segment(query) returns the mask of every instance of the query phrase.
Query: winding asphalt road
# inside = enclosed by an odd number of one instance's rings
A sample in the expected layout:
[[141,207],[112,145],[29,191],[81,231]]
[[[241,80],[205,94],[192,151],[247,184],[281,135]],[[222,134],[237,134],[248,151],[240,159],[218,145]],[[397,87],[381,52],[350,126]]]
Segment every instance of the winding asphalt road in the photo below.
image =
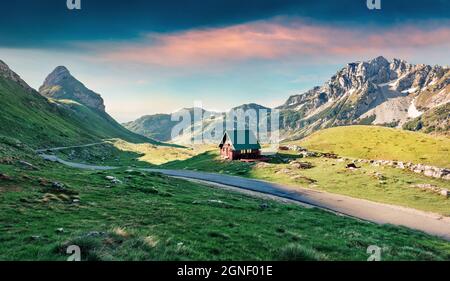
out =
[[[398,206],[374,202],[331,193],[318,191],[297,187],[293,187],[252,179],[227,175],[185,170],[143,169],[139,169],[143,171],[162,173],[162,174],[173,177],[198,180],[252,191],[292,200],[320,208],[352,217],[380,224],[389,224],[403,226],[437,236],[450,241],[450,217],[446,217],[436,214]],[[119,167],[114,167],[90,165],[69,162],[61,159],[53,155],[39,154],[45,159],[63,164],[75,168],[97,170],[111,170]]]

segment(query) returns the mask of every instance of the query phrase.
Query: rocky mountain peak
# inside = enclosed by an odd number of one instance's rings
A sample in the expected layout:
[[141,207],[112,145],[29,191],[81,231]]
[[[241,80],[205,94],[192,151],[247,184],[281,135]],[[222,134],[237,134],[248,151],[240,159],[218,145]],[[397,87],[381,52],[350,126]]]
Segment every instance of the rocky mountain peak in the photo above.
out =
[[391,124],[391,126],[400,126],[411,118],[420,114],[424,111],[449,102],[450,96],[448,91],[449,71],[445,67],[420,64],[415,65],[396,58],[390,61],[384,57],[380,56],[370,60],[350,63],[340,70],[320,87],[316,87],[304,93],[292,96],[279,109],[290,111],[283,123],[284,128],[297,129],[303,128],[305,134],[324,126],[339,126],[349,124]]
[[28,85],[24,80],[22,80],[20,76],[10,69],[8,65],[4,62],[1,59],[0,62],[0,77],[13,81],[17,83],[25,89],[26,91],[31,92],[36,91]]
[[64,66],[57,66],[46,78],[43,85],[39,88],[39,92],[44,96],[55,99],[69,99],[80,103],[88,107],[101,111],[105,111],[104,101],[100,95],[89,89],[72,75],[68,69]]

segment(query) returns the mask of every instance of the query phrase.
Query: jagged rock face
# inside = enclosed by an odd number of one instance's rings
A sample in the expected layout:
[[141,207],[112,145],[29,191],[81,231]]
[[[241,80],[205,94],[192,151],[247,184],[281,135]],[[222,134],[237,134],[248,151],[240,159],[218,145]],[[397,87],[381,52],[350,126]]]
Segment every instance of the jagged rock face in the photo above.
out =
[[20,78],[20,76],[10,69],[8,65],[1,60],[0,61],[0,77],[2,77],[6,79],[11,80],[17,83],[25,89],[26,91],[31,92],[35,92],[35,90],[28,85],[25,81]]
[[282,112],[281,127],[287,130],[295,130],[300,131],[299,137],[319,129],[334,126],[358,124],[371,124],[399,126],[421,114],[425,111],[441,105],[450,102],[449,82],[450,78],[450,70],[441,66],[417,65],[410,64],[403,60],[396,59],[389,61],[382,56],[369,61],[351,63],[342,69],[321,87],[316,87],[302,94],[291,96],[286,103],[279,108]]
[[100,95],[92,91],[71,75],[67,68],[63,66],[59,66],[46,78],[44,84],[39,88],[39,92],[46,97],[56,99],[66,99],[78,102],[88,107],[101,111],[105,111],[104,101]]

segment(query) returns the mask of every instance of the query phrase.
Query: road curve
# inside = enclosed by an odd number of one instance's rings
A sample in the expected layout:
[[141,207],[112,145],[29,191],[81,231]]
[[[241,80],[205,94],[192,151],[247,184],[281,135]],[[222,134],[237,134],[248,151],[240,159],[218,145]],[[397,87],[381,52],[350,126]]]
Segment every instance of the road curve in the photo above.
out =
[[[356,218],[380,224],[387,224],[398,225],[421,231],[444,239],[450,241],[450,217],[445,217],[438,214],[426,212],[414,209],[359,199],[337,194],[312,190],[299,187],[292,187],[259,180],[227,175],[195,171],[183,170],[147,169],[138,169],[143,171],[160,173],[168,176],[189,179],[199,180],[206,182],[214,183],[270,195],[295,201]],[[110,170],[120,168],[116,167],[91,165],[70,162],[63,160],[56,156],[52,155],[40,154],[40,156],[47,160],[61,163],[74,168],[96,170]]]
[[83,145],[72,146],[60,147],[44,149],[40,149],[36,150],[36,153],[43,153],[49,151],[53,152],[67,149],[80,148],[95,146],[100,145],[107,143],[107,140],[105,140],[101,142],[87,144]]
[[450,241],[450,218],[435,214],[404,207],[374,202],[331,193],[318,191],[296,187],[290,187],[259,180],[249,179],[240,177],[194,171],[182,170],[143,169],[144,171],[157,172],[170,176],[200,180],[213,183],[221,184],[271,195],[296,201],[353,217],[381,224],[390,224],[404,226],[413,229],[419,230],[442,238]]

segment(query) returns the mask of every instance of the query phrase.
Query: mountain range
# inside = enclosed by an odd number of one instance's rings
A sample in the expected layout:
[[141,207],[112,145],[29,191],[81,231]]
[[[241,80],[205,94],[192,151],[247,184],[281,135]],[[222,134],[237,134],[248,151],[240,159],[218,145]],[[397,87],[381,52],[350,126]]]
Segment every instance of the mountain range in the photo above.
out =
[[[286,102],[277,108],[280,113],[280,134],[283,139],[298,139],[324,128],[349,125],[376,125],[400,128],[428,133],[450,134],[450,68],[442,66],[415,65],[399,59],[388,60],[383,57],[378,57],[369,61],[349,63],[322,85],[305,92],[289,97]],[[172,114],[160,114],[144,116],[134,121],[122,125],[117,122],[107,113],[103,98],[74,77],[66,67],[60,66],[47,76],[38,92],[31,87],[4,62],[0,60],[0,98],[2,106],[0,117],[0,135],[13,137],[29,144],[34,147],[66,145],[92,142],[109,138],[119,138],[132,142],[145,142],[170,141],[180,143],[191,141],[190,134],[171,135],[173,129],[180,121],[172,120]],[[194,112],[201,112],[203,119],[203,127],[194,122],[187,124],[183,132],[192,131],[194,136],[207,135],[213,139],[221,134],[216,128],[226,123],[225,115],[230,112],[214,112],[196,108],[185,108],[193,120]],[[251,102],[232,109],[245,111],[251,109],[268,114],[273,110]],[[271,115],[262,115],[265,121],[269,121]]]
[[[280,132],[283,139],[300,139],[318,130],[332,127],[350,125],[376,125],[394,127],[431,133],[448,134],[450,130],[450,113],[449,109],[450,95],[450,69],[446,66],[433,66],[422,64],[411,64],[403,60],[397,59],[390,61],[381,56],[368,61],[349,63],[322,85],[305,92],[289,97],[286,102],[277,108],[280,112]],[[178,142],[186,139],[181,137],[171,138],[170,133],[176,122],[170,122],[170,114],[147,115],[134,121],[123,125],[137,133],[164,141],[171,141]],[[225,122],[219,118],[212,122],[210,116],[206,116],[204,123],[205,131],[214,126],[214,122]],[[261,109],[271,110],[260,105],[251,104],[237,107],[245,110],[251,108],[257,111]],[[194,131],[194,135],[202,133],[194,130],[200,126],[194,124],[185,129]],[[222,116],[226,113],[216,113],[216,116]]]

